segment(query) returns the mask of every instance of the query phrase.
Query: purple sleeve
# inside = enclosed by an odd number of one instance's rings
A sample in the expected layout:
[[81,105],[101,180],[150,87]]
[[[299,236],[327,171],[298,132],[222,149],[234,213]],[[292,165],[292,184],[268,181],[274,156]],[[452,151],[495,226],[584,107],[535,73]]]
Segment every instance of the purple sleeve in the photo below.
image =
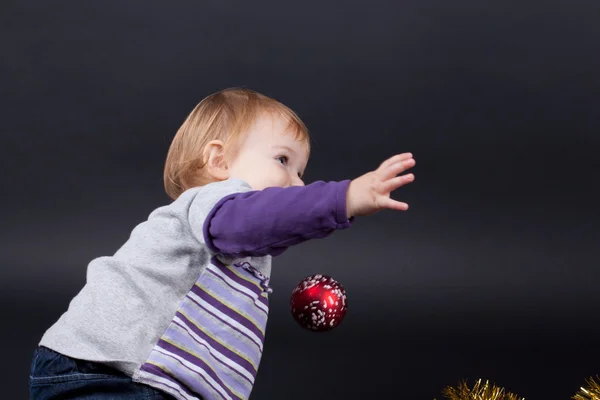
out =
[[347,220],[346,195],[350,180],[338,182],[328,182],[318,181],[303,187],[297,186],[285,188],[271,187],[263,190],[232,194],[221,199],[209,213],[203,227],[206,244],[213,252],[235,257],[278,255],[282,253],[289,247],[311,239],[326,237],[336,230],[350,227],[352,220]]

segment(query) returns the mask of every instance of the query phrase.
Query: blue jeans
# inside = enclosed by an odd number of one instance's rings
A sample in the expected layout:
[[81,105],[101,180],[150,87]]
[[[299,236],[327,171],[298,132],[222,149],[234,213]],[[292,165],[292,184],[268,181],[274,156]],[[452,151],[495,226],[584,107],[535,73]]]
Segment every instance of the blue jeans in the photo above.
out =
[[30,380],[30,400],[68,399],[103,400],[109,399],[114,400],[170,400],[175,398],[167,394],[145,385],[133,382],[131,378],[116,370],[102,364],[71,358],[44,347],[38,347],[34,353],[31,367]]

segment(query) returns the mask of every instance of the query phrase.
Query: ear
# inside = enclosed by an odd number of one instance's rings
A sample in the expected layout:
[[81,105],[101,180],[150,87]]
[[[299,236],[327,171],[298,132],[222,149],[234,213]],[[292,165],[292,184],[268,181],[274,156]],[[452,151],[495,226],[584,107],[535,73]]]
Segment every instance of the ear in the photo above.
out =
[[225,155],[224,143],[219,140],[212,140],[204,147],[204,159],[206,163],[204,168],[206,168],[207,172],[214,178],[220,181],[225,180],[229,178],[229,173]]

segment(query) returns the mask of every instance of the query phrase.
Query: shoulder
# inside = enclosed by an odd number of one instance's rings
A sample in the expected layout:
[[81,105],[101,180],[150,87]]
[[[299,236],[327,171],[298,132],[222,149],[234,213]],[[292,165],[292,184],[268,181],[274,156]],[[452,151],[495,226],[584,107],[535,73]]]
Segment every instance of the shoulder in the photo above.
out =
[[238,179],[228,179],[228,180],[212,183],[199,187],[191,188],[181,194],[179,198],[174,201],[171,206],[172,208],[186,210],[192,213],[198,213],[197,216],[207,216],[208,214],[219,201],[232,194],[248,192],[253,190],[245,181]]
[[176,201],[180,200],[186,202],[194,201],[199,198],[209,200],[218,200],[228,195],[235,193],[247,192],[252,190],[248,183],[240,179],[229,179],[224,181],[214,182],[203,186],[191,188],[184,192],[180,196]]
[[219,200],[231,194],[252,191],[252,188],[245,181],[237,179],[229,179],[224,181],[216,182],[201,186],[191,188],[182,193],[179,197],[170,203],[159,207],[152,211],[149,217],[151,218],[158,215],[168,214],[170,215],[182,213],[188,214],[190,207],[210,210]]

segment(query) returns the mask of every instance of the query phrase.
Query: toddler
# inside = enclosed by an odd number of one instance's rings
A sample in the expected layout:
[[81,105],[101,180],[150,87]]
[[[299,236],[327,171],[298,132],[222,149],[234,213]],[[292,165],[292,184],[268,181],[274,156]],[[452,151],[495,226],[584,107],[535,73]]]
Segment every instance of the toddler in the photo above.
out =
[[383,209],[406,210],[409,205],[390,199],[390,192],[414,179],[412,174],[398,175],[416,164],[410,153],[399,154],[383,162],[379,168],[351,181],[329,182],[318,181],[306,186],[302,179],[310,153],[309,136],[305,125],[292,110],[273,99],[248,89],[232,88],[215,93],[202,100],[185,120],[171,143],[164,170],[165,190],[174,201],[153,211],[146,220],[135,227],[126,243],[111,256],[95,258],[88,264],[86,284],[71,302],[66,312],[45,332],[34,354],[31,368],[30,391],[31,399],[248,399],[253,388],[263,350],[269,306],[271,260],[289,247],[311,239],[326,237],[336,230],[351,227],[354,217],[369,215]]

